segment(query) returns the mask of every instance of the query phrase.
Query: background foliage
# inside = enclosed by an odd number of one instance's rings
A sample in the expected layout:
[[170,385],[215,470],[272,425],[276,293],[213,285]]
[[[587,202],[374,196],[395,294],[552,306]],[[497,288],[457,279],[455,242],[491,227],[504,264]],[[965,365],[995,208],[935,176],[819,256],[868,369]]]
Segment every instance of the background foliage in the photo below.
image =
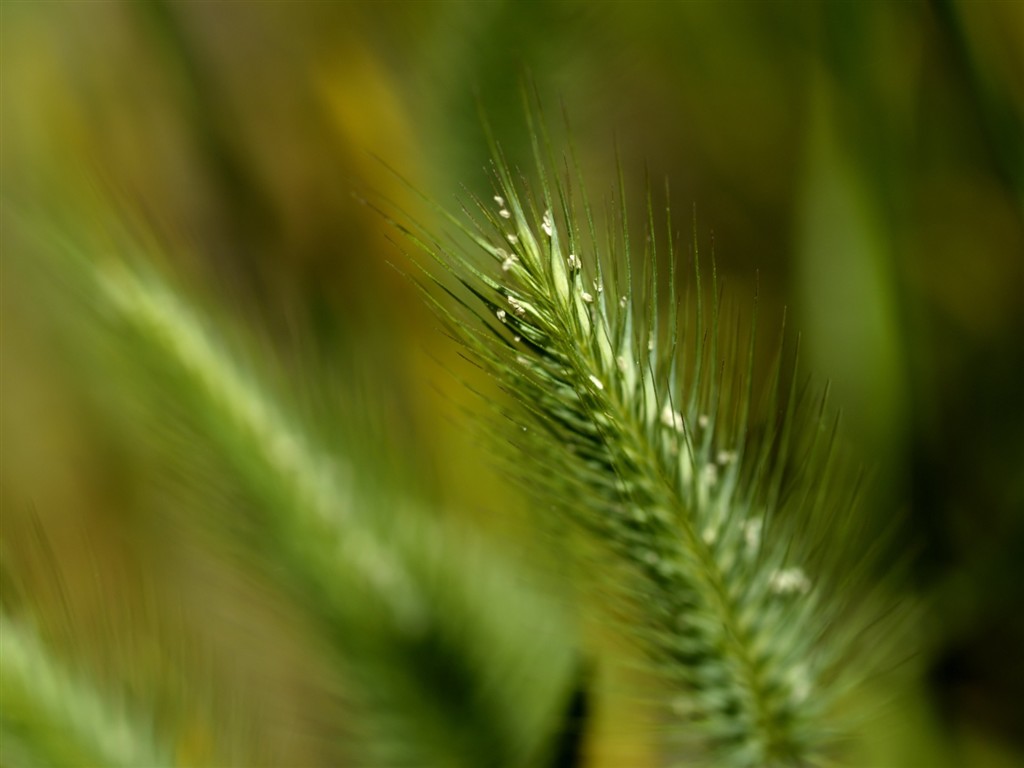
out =
[[[177,523],[153,530],[152,489],[164,456],[135,442],[124,378],[88,376],[53,325],[77,322],[7,264],[9,249],[28,249],[10,228],[11,210],[59,211],[73,232],[95,233],[114,217],[144,221],[160,233],[164,264],[226,328],[245,326],[256,339],[252,358],[273,360],[271,378],[321,371],[309,397],[357,405],[366,416],[351,452],[377,456],[382,486],[400,485],[518,553],[527,547],[518,501],[455,414],[479,406],[444,369],[460,366],[437,324],[399,273],[408,268],[386,222],[353,199],[353,189],[375,188],[425,220],[431,215],[380,167],[376,154],[448,207],[462,188],[490,195],[477,99],[514,164],[529,162],[518,87],[525,69],[550,105],[564,104],[581,159],[596,189],[612,188],[615,137],[632,188],[642,185],[644,167],[671,184],[678,230],[696,230],[734,297],[752,296],[756,279],[764,313],[802,332],[805,368],[831,380],[853,443],[874,475],[868,511],[898,520],[893,556],[911,553],[912,592],[930,601],[924,683],[888,728],[877,724],[878,760],[892,764],[1009,765],[1020,759],[1024,676],[1021,566],[1024,548],[1024,191],[1024,13],[1020,2],[927,3],[346,3],[4,2],[2,12],[3,358],[3,536],[6,602],[27,601],[55,646],[84,657],[99,677],[124,678],[153,701],[201,685],[187,678],[193,646],[246,657],[209,692],[210,711],[255,668],[271,711],[243,712],[232,733],[242,742],[255,721],[268,754],[330,761],[321,740],[340,719],[318,682],[323,659],[306,653],[293,599],[247,580],[195,542],[208,534]],[[611,682],[587,732],[589,765],[645,764],[641,719]],[[183,723],[178,755],[207,755],[224,721],[195,709],[186,718],[169,705],[158,716]],[[97,176],[121,203],[89,188]],[[595,627],[595,647],[615,646]]]

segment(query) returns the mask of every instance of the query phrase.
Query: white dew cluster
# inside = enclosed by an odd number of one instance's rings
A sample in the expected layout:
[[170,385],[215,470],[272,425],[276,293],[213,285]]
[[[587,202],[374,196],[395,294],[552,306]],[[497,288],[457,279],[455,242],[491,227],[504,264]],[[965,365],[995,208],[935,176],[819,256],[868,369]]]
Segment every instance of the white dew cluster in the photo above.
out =
[[794,702],[799,703],[803,702],[809,697],[812,686],[810,676],[806,667],[804,664],[796,664],[792,668],[788,677],[792,698]]
[[580,271],[582,265],[580,260],[578,256],[574,253],[570,253],[567,258],[568,264],[571,270],[576,272]]
[[524,304],[513,296],[508,296],[508,302],[514,314],[520,317],[526,316],[526,308]]
[[713,487],[718,483],[719,477],[718,466],[713,463],[707,463],[702,470],[702,479],[707,488]]
[[716,456],[716,460],[718,464],[724,467],[735,462],[737,458],[737,452],[733,450],[719,450]]
[[552,237],[554,232],[554,225],[551,210],[549,209],[544,212],[541,227],[544,232],[548,237]]
[[672,408],[671,404],[666,404],[663,409],[660,416],[661,423],[665,426],[673,429],[680,433],[684,432],[685,426],[683,416],[677,411]]
[[511,270],[515,264],[519,261],[517,256],[506,251],[503,249],[499,248],[495,250],[498,258],[502,259],[501,268],[503,272],[507,272]]
[[774,570],[769,578],[769,588],[777,595],[798,594],[805,594],[810,591],[811,582],[802,569],[798,567]]
[[751,518],[744,522],[742,527],[744,540],[748,548],[756,551],[760,545],[763,527],[763,520],[760,518]]
[[594,299],[593,295],[586,291],[581,291],[580,296],[583,301],[587,303],[593,303]]

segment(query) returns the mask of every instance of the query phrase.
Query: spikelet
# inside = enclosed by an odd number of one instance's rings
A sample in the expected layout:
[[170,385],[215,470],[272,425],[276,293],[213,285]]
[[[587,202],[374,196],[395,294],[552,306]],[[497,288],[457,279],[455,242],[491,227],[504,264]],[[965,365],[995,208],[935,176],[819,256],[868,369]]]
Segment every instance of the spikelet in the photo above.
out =
[[[592,572],[629,573],[626,586],[595,578],[598,590],[616,589],[631,600],[642,621],[623,630],[638,641],[670,691],[664,709],[671,725],[662,748],[666,760],[722,766],[807,765],[831,762],[844,735],[838,702],[869,666],[853,650],[866,621],[858,616],[855,580],[839,574],[841,540],[857,493],[835,468],[835,424],[827,420],[823,401],[782,385],[790,371],[781,351],[768,385],[768,424],[752,425],[754,328],[727,333],[720,314],[714,269],[710,287],[694,251],[692,306],[685,312],[676,297],[682,294],[670,214],[658,225],[651,192],[647,193],[643,255],[633,251],[622,174],[619,170],[618,209],[605,235],[600,233],[573,150],[556,162],[544,124],[528,106],[538,195],[518,182],[491,134],[497,204],[476,200],[458,216],[436,209],[460,234],[443,242],[419,225],[396,224],[434,264],[423,265],[425,295],[470,356],[494,376],[511,401],[499,405],[502,441],[515,445],[514,463],[524,487],[545,515],[554,513],[595,542],[599,556],[584,565]],[[449,287],[452,275],[466,292]]]

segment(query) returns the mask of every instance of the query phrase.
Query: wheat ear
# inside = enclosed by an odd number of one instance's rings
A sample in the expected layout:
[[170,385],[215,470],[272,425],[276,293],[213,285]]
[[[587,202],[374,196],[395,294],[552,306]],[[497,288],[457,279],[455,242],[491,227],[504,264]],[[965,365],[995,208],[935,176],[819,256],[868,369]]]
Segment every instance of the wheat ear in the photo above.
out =
[[825,418],[824,399],[813,401],[795,386],[784,392],[782,355],[768,384],[769,419],[756,433],[751,423],[754,329],[729,334],[722,328],[714,270],[709,287],[694,253],[694,304],[681,307],[677,249],[666,198],[665,220],[659,226],[648,191],[642,254],[633,251],[621,170],[615,211],[605,232],[598,229],[575,153],[556,163],[545,127],[530,116],[537,194],[517,180],[492,136],[495,187],[492,200],[475,199],[456,216],[436,207],[457,232],[443,241],[417,225],[397,225],[444,270],[424,268],[426,295],[469,356],[491,373],[509,398],[498,406],[523,484],[545,516],[553,513],[589,536],[604,556],[588,563],[591,572],[627,570],[631,580],[621,589],[639,608],[640,622],[626,629],[648,653],[671,691],[666,707],[673,725],[663,747],[668,760],[738,766],[825,764],[844,734],[835,705],[861,671],[851,652],[864,625],[837,620],[852,604],[850,582],[827,563],[840,550],[827,541],[842,530],[857,493],[836,478],[834,423]]

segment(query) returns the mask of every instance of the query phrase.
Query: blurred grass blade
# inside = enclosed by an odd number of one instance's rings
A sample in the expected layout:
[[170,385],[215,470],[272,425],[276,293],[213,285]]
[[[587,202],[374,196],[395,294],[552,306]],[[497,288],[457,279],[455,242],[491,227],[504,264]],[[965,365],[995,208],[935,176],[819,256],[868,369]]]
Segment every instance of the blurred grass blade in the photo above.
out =
[[[530,766],[554,746],[554,727],[572,680],[571,635],[556,605],[470,531],[436,521],[436,513],[394,481],[393,468],[358,454],[363,441],[357,431],[342,431],[345,415],[323,413],[315,431],[256,372],[267,356],[225,341],[229,336],[188,303],[181,292],[136,257],[155,246],[127,233],[118,233],[113,249],[68,233],[50,240],[45,249],[52,268],[83,302],[66,304],[76,322],[66,331],[84,341],[83,359],[92,359],[117,407],[135,415],[125,428],[176,483],[170,485],[187,526],[197,527],[233,568],[264,574],[310,617],[338,675],[323,686],[348,703],[346,758],[374,765]],[[146,254],[147,261],[161,261],[162,253]]]

